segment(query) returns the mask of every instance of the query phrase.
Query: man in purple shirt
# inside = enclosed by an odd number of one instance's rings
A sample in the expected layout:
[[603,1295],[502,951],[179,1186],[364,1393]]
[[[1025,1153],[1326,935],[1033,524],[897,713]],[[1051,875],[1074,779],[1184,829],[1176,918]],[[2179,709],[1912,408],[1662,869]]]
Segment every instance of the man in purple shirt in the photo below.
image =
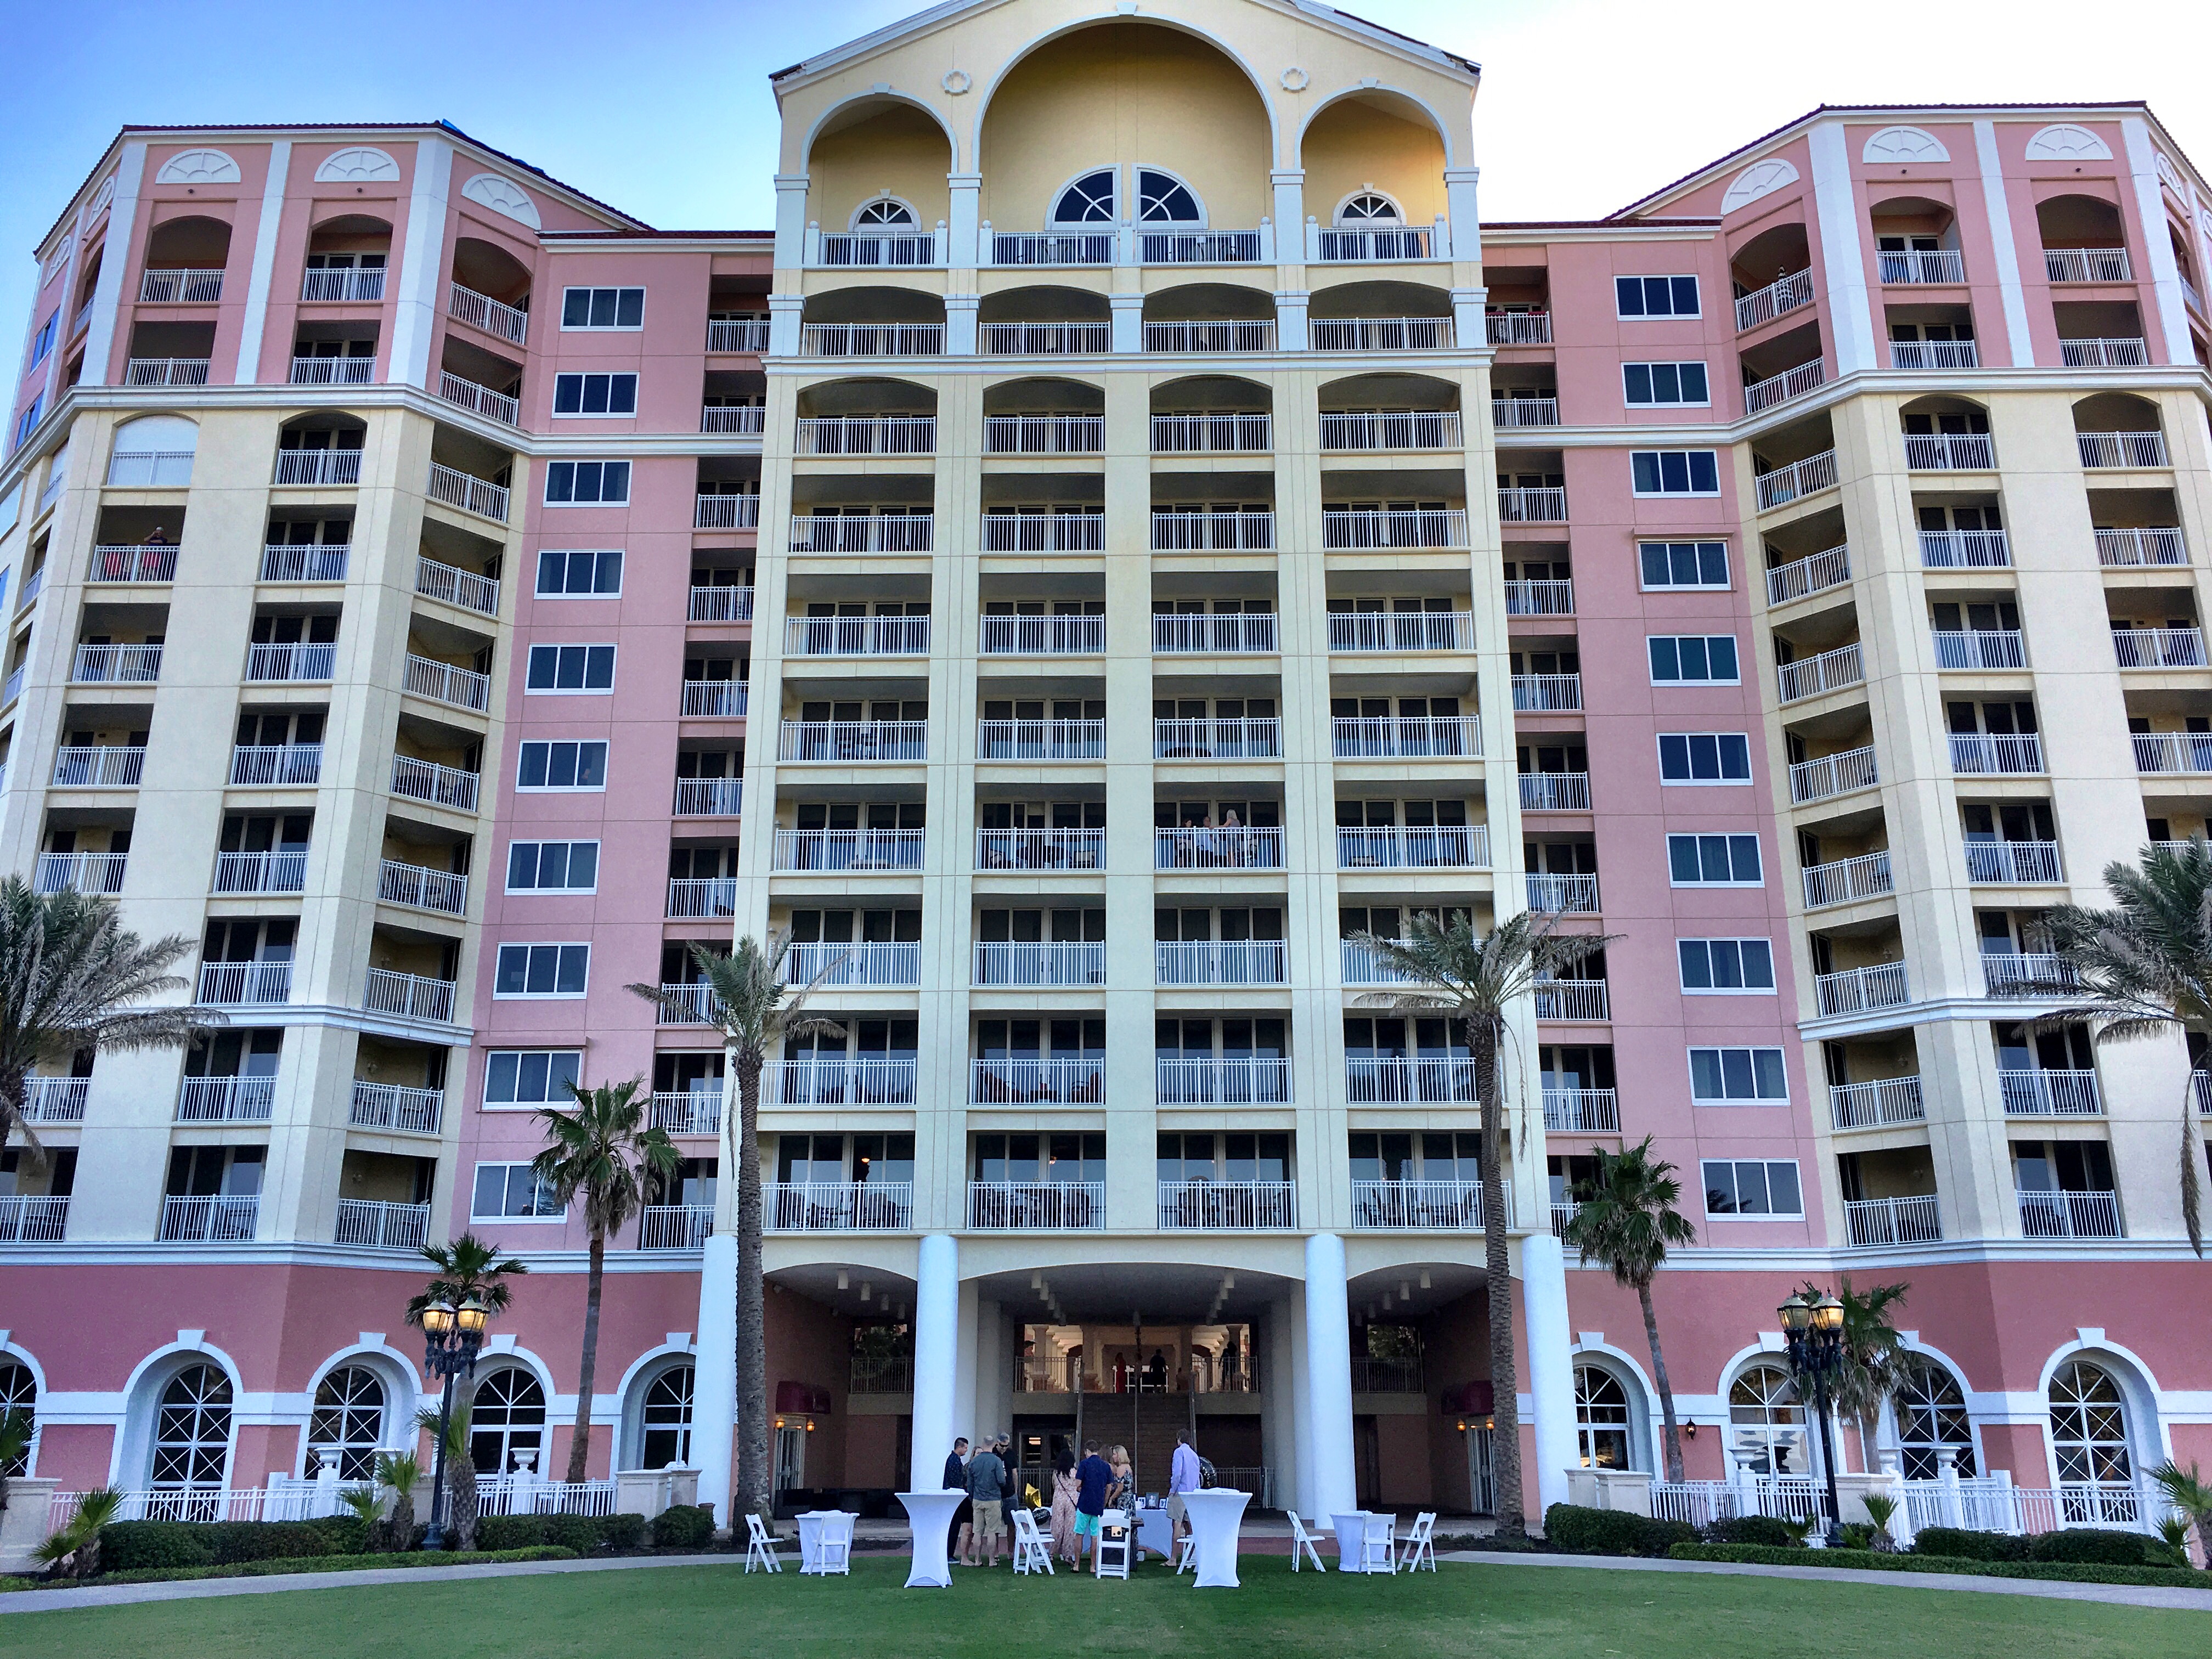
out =
[[1200,1458],[1190,1443],[1188,1431],[1179,1431],[1171,1464],[1168,1507],[1175,1537],[1178,1541],[1189,1533],[1189,1525],[1183,1494],[1201,1490],[1202,1479]]

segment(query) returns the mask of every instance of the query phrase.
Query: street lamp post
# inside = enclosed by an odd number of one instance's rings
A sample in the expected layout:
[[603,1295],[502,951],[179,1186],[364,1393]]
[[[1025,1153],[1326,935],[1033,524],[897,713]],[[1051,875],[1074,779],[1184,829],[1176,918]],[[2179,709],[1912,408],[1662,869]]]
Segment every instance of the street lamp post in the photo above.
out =
[[456,1376],[471,1376],[491,1310],[474,1291],[457,1307],[442,1300],[431,1303],[422,1312],[421,1322],[425,1339],[425,1373],[444,1379],[434,1455],[433,1505],[424,1545],[426,1551],[443,1550],[447,1445]]
[[1832,1547],[1841,1544],[1840,1518],[1830,1414],[1834,1387],[1841,1371],[1843,1305],[1832,1293],[1815,1297],[1809,1289],[1784,1301],[1778,1310],[1784,1328],[1789,1363],[1801,1400],[1811,1404],[1817,1415],[1826,1480],[1826,1540]]

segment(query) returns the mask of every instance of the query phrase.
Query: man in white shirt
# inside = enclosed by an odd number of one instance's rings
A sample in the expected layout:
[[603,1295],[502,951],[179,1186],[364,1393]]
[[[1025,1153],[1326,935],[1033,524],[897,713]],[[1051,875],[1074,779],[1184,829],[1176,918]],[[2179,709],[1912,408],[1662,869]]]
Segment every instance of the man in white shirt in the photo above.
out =
[[1177,1433],[1177,1443],[1171,1462],[1168,1507],[1176,1541],[1188,1535],[1190,1528],[1183,1494],[1202,1489],[1200,1460],[1190,1443],[1188,1431]]

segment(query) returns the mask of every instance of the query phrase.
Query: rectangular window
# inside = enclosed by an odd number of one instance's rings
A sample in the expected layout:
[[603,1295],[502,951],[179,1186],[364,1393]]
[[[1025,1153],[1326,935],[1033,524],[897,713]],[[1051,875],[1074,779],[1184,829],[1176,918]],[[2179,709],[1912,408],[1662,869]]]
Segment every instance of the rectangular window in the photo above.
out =
[[546,892],[594,893],[600,843],[596,841],[560,842],[515,842],[511,843],[506,890],[511,893]]
[[1759,838],[1753,834],[1668,834],[1666,838],[1671,884],[1676,886],[1758,886],[1763,884]]
[[33,341],[31,356],[31,367],[36,367],[52,349],[57,338],[59,312],[58,307],[40,327]]
[[598,330],[634,330],[641,328],[645,289],[641,287],[615,288],[570,287],[564,289],[562,326],[564,331]]
[[1620,319],[1696,318],[1700,314],[1698,281],[1695,276],[1616,276],[1617,310]]
[[1731,635],[1648,636],[1651,681],[1655,684],[1690,684],[1710,685],[1741,684],[1735,638]]
[[14,436],[13,447],[20,448],[38,425],[43,409],[43,395],[41,392],[22,412]]
[[1783,1052],[1779,1048],[1692,1048],[1688,1050],[1693,1103],[1705,1104],[1786,1103],[1788,1097]]
[[581,997],[586,994],[590,946],[586,944],[500,945],[497,952],[495,989],[496,998],[555,998]]
[[1802,1217],[1803,1213],[1798,1167],[1795,1160],[1705,1160],[1702,1165],[1708,1217]]
[[611,644],[534,645],[530,647],[526,677],[526,691],[544,694],[611,692],[614,675],[615,646]]
[[1638,543],[1642,584],[1644,589],[1728,589],[1729,582],[1726,543],[1720,541]]
[[530,741],[520,744],[517,783],[518,790],[603,790],[605,786],[607,744],[605,740],[586,741]]
[[620,596],[624,555],[621,550],[579,550],[543,549],[538,556],[536,595],[540,598]]
[[602,461],[554,461],[547,464],[545,501],[547,505],[628,504],[631,463],[623,459]]
[[472,1221],[558,1220],[565,1214],[551,1183],[537,1176],[528,1163],[478,1163],[476,1169],[471,1208]]
[[636,373],[562,373],[556,375],[556,392],[553,413],[556,416],[630,416],[636,413]]
[[1747,737],[1741,733],[1662,733],[1658,738],[1662,783],[1685,785],[1728,785],[1750,782]]
[[1631,362],[1623,364],[1625,401],[1629,406],[1705,406],[1710,404],[1706,364],[1701,361],[1674,362]]
[[1764,939],[1681,939],[1677,941],[1681,989],[1686,994],[1770,994],[1775,990],[1771,943]]
[[1632,489],[1638,496],[1717,495],[1718,492],[1717,452],[1706,450],[1632,451]]
[[573,1098],[568,1087],[580,1080],[581,1073],[582,1051],[493,1050],[488,1055],[484,1098],[485,1108],[528,1108],[548,1104],[565,1104]]

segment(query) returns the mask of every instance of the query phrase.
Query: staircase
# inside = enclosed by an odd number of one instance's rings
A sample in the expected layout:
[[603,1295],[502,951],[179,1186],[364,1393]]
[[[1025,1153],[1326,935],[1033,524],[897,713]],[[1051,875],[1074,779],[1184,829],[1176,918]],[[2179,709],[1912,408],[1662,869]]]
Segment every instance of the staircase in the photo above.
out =
[[1191,1429],[1194,1397],[1187,1393],[1146,1393],[1114,1398],[1101,1418],[1119,1425],[1112,1431],[1117,1439],[1128,1431],[1133,1404],[1133,1438],[1128,1442],[1133,1466],[1136,1490],[1139,1494],[1167,1493],[1176,1436]]

